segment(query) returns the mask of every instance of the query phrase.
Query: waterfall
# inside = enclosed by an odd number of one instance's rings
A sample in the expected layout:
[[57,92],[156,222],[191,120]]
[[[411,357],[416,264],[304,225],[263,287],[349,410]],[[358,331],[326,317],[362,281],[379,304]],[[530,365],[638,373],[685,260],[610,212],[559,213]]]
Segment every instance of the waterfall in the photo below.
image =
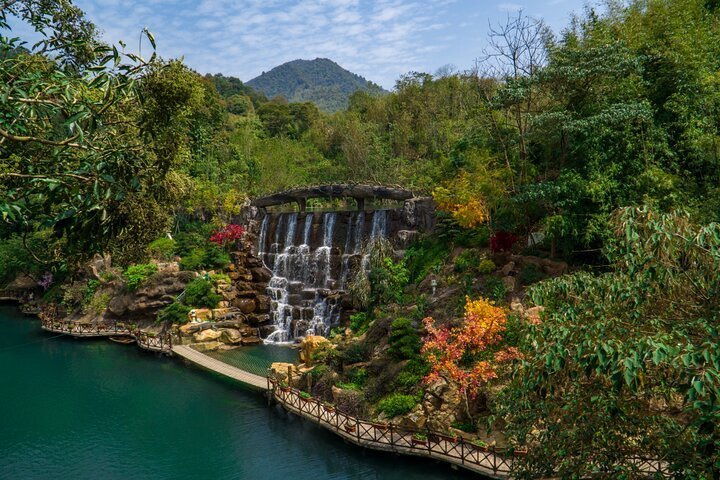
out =
[[[377,211],[373,213],[371,226],[366,227],[366,212],[291,213],[269,213],[263,218],[258,239],[258,250],[262,259],[273,273],[267,288],[271,301],[271,319],[274,329],[264,340],[268,343],[282,343],[293,342],[297,337],[313,334],[328,335],[331,327],[340,321],[341,309],[340,292],[347,287],[352,271],[363,263],[361,256],[363,241],[389,235],[389,219],[387,211]],[[341,224],[345,228],[335,228]]]
[[373,216],[372,227],[370,236],[370,240],[374,240],[380,237],[387,236],[387,210],[376,210]]
[[270,217],[269,215],[265,215],[262,221],[261,226],[259,238],[257,251],[261,256],[265,251],[265,245],[269,223]]

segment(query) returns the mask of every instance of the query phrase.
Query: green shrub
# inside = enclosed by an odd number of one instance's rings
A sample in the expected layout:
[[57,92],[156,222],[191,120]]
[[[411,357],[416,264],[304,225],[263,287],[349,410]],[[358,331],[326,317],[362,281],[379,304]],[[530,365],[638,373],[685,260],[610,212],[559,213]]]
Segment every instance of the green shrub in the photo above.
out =
[[394,384],[399,388],[407,390],[412,390],[421,384],[422,380],[430,371],[430,367],[423,358],[418,358],[412,360],[400,371],[395,380]]
[[110,293],[100,293],[92,297],[84,307],[83,310],[86,313],[92,313],[96,315],[100,315],[107,310],[111,299]]
[[187,271],[194,271],[212,269],[221,269],[227,266],[231,260],[228,254],[214,244],[207,244],[206,247],[197,247],[181,258],[180,269]]
[[334,365],[339,367],[342,361],[342,357],[340,352],[329,343],[325,343],[313,352],[311,356],[313,363],[321,363],[329,365]]
[[473,250],[466,250],[456,257],[454,264],[454,269],[456,272],[463,273],[474,270],[478,264],[477,257],[477,252]]
[[412,410],[418,402],[415,396],[396,393],[387,397],[379,402],[377,407],[379,411],[390,417],[406,414]]
[[[0,240],[0,287],[12,281],[20,273],[26,273],[35,275],[39,277],[45,267],[34,260],[28,250],[23,246],[23,242],[21,236],[13,236],[6,239]],[[36,254],[41,255],[48,250],[47,240],[45,234],[32,234],[27,239],[28,245]]]
[[507,288],[501,278],[495,277],[488,277],[485,285],[486,295],[488,298],[494,301],[499,302],[504,300],[507,293]]
[[471,422],[465,422],[455,421],[451,423],[452,427],[467,433],[473,433],[477,432],[477,428],[476,425]]
[[364,385],[367,380],[368,376],[368,372],[365,368],[359,367],[360,368],[355,368],[349,371],[347,375],[348,381],[360,387]]
[[497,267],[493,261],[489,259],[482,259],[477,267],[477,272],[482,275],[485,275],[493,273]]
[[93,279],[87,281],[85,289],[85,293],[83,301],[83,305],[88,305],[92,300],[98,287],[100,286],[100,281]]
[[150,243],[147,249],[150,256],[155,259],[161,261],[170,261],[174,258],[176,243],[173,239],[165,237],[156,240]]
[[317,365],[309,372],[314,382],[318,380],[331,372],[331,368],[326,365]]
[[543,273],[541,269],[538,265],[532,264],[525,264],[522,269],[518,275],[518,279],[522,285],[530,285],[539,281],[543,279],[545,275]]
[[188,322],[188,315],[192,308],[179,302],[174,302],[158,312],[157,321],[159,323],[184,324]]
[[421,345],[421,340],[416,328],[411,319],[401,317],[394,320],[391,325],[388,340],[389,348],[388,353],[392,356],[400,360],[418,358]]
[[361,334],[365,332],[368,328],[370,323],[370,319],[369,315],[365,312],[360,312],[350,316],[350,326],[351,330],[355,333]]
[[126,281],[127,288],[132,291],[137,289],[144,281],[158,271],[157,265],[153,264],[136,264],[138,265],[133,265],[127,268],[123,274]]
[[368,346],[365,342],[360,341],[351,342],[346,349],[342,351],[341,356],[343,363],[350,364],[362,362],[368,360],[370,352]]
[[410,282],[418,282],[422,280],[437,267],[441,267],[450,251],[447,243],[434,236],[430,236],[414,243],[407,249],[404,257],[406,265],[408,269]]
[[199,308],[216,308],[222,297],[216,293],[213,285],[211,281],[201,277],[198,277],[187,285],[183,302],[187,305]]

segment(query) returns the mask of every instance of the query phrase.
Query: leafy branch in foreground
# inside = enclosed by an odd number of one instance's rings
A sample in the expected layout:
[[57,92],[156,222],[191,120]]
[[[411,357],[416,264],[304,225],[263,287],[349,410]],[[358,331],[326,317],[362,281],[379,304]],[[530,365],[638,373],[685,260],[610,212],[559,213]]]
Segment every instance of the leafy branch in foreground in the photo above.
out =
[[514,374],[514,381],[504,394],[503,410],[509,433],[532,448],[521,471],[530,478],[550,474],[562,476],[589,476],[597,471],[633,477],[640,474],[639,466],[631,459],[641,457],[664,459],[678,476],[711,477],[718,471],[720,394],[720,224],[694,225],[686,212],[662,214],[647,207],[621,209],[612,219],[614,241],[607,253],[613,267],[610,272],[596,276],[582,272],[537,284],[529,293],[536,304],[546,307],[542,322],[527,327],[528,355]]

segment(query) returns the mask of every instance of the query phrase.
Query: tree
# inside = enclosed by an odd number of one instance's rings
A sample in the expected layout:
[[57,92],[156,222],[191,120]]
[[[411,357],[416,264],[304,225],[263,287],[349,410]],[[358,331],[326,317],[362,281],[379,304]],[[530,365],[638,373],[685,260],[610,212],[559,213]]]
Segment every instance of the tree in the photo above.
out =
[[433,319],[428,317],[423,320],[427,332],[421,351],[427,360],[431,370],[425,379],[425,383],[432,383],[443,375],[453,382],[457,383],[465,401],[466,413],[470,416],[469,400],[476,397],[482,387],[489,381],[497,377],[496,363],[508,361],[521,357],[515,347],[499,348],[506,326],[507,318],[504,310],[485,299],[472,300],[467,296],[463,325],[452,327],[436,327]]
[[[25,233],[50,227],[57,236],[67,238],[65,255],[83,257],[110,250],[128,260],[144,255],[146,244],[161,235],[168,225],[170,213],[185,189],[183,178],[174,171],[183,160],[189,138],[190,117],[202,94],[192,83],[195,77],[177,62],[161,63],[153,56],[148,62],[133,54],[123,54],[115,47],[102,46],[94,37],[95,31],[79,10],[67,2],[29,2],[17,1],[1,12],[0,21],[8,32],[7,14],[15,14],[38,31],[58,33],[36,45],[29,52],[0,59],[0,77],[6,91],[0,102],[0,188],[4,194],[0,204],[1,217]],[[0,44],[5,49],[17,48],[18,40],[0,34]],[[145,30],[145,38],[154,45],[153,36]],[[68,38],[68,33],[76,32],[78,37]]]
[[643,474],[635,458],[662,459],[679,477],[710,478],[718,474],[720,391],[720,351],[718,342],[720,313],[720,225],[696,226],[685,211],[663,214],[646,207],[621,209],[611,218],[615,240],[607,251],[612,270],[598,275],[582,272],[540,283],[528,293],[536,304],[545,308],[540,321],[527,326],[525,358],[514,372],[512,384],[504,391],[501,414],[507,423],[507,433],[531,449],[518,471],[522,475],[534,478],[551,474],[562,477],[585,477],[598,472],[631,478]]

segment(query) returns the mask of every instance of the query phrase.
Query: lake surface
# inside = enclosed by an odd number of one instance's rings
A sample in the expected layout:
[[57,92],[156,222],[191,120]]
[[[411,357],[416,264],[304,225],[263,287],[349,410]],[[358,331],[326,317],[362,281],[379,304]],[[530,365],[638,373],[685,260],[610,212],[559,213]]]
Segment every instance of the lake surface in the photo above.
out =
[[[339,438],[308,422],[288,414],[278,407],[269,408],[263,396],[207,372],[143,351],[132,345],[121,345],[99,339],[74,339],[41,331],[38,320],[23,316],[13,308],[0,305],[0,479],[271,479],[293,480],[344,479],[466,479],[478,477],[429,460],[378,453],[347,445]],[[260,350],[251,355],[268,360]]]

